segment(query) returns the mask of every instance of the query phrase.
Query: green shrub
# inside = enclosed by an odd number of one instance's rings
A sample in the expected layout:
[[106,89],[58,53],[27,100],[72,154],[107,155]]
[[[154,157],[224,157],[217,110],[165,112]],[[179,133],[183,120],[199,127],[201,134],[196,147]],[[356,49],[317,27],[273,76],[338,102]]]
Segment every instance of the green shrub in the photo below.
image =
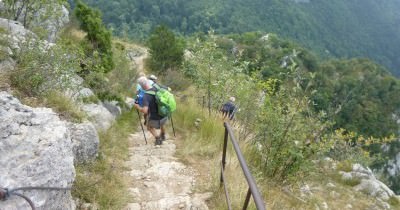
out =
[[67,49],[62,45],[58,45],[51,47],[46,46],[41,43],[31,39],[29,39],[21,48],[17,56],[17,69],[11,73],[11,83],[21,91],[29,96],[41,96],[53,90],[64,90],[70,88],[74,73],[74,69],[78,69],[78,64],[75,60],[75,54]]
[[337,170],[346,172],[350,172],[352,171],[353,163],[349,160],[345,160],[340,162],[339,162],[337,166]]
[[180,67],[182,63],[183,59],[184,49],[185,44],[183,40],[177,38],[171,30],[162,24],[161,26],[156,27],[150,36],[148,43],[150,54],[151,55],[150,60],[150,67],[152,71],[162,74],[166,74],[166,70],[171,69],[176,69]]
[[81,29],[87,32],[86,39],[89,44],[87,46],[85,43],[86,55],[89,57],[96,58],[99,62],[94,65],[90,66],[90,70],[93,71],[106,73],[111,71],[114,67],[112,46],[111,37],[111,32],[106,28],[102,22],[101,15],[100,11],[89,7],[85,4],[79,0],[78,0],[74,11],[75,15],[79,21]]
[[107,77],[109,80],[110,88],[115,92],[132,97],[134,95],[134,91],[132,88],[133,84],[137,81],[134,81],[137,75],[138,70],[133,68],[132,62],[127,58],[127,51],[124,43],[117,42],[113,48],[114,54],[114,62],[116,66],[115,70],[108,73]]
[[120,93],[112,89],[112,86],[108,78],[107,79],[103,73],[95,72],[90,72],[85,78],[85,84],[89,86],[94,92],[97,98],[101,101],[118,101],[120,105],[124,106],[125,102]]
[[163,77],[162,84],[169,87],[174,91],[183,91],[187,89],[192,83],[191,81],[184,77],[179,71],[168,70],[165,77]]
[[[257,118],[256,127],[256,135],[254,143],[254,158],[258,164],[260,170],[264,172],[267,177],[279,181],[287,181],[285,180],[299,181],[314,168],[313,160],[325,154],[331,146],[331,140],[325,134],[325,130],[330,126],[329,122],[322,122],[318,119],[322,118],[324,113],[316,114],[310,109],[311,103],[307,96],[309,84],[304,86],[307,88],[302,88],[302,82],[301,77],[293,79],[294,84],[290,84],[282,85],[278,91],[272,95],[266,95],[261,111]],[[294,68],[289,76],[299,77],[302,73],[299,69]]]

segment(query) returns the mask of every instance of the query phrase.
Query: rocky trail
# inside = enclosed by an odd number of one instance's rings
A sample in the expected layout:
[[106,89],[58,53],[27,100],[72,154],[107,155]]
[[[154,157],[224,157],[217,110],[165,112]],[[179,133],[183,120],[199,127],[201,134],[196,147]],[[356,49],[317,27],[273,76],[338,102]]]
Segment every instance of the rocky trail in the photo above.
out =
[[209,210],[205,201],[210,198],[211,193],[198,193],[193,190],[196,185],[196,176],[197,172],[192,168],[183,164],[179,159],[174,156],[176,151],[176,146],[173,139],[169,138],[160,146],[154,146],[154,139],[148,131],[146,135],[148,143],[147,145],[142,132],[139,127],[138,132],[130,135],[130,149],[129,147],[130,156],[126,164],[129,169],[130,184],[129,189],[132,199],[125,210],[178,210],[182,209],[191,210]]
[[[196,182],[195,178],[198,174],[195,169],[182,163],[179,159],[175,157],[176,147],[175,141],[180,141],[180,139],[173,139],[169,135],[161,146],[154,146],[154,138],[147,130],[145,133],[148,143],[146,144],[142,130],[138,127],[137,132],[130,135],[129,160],[125,163],[128,169],[129,183],[129,189],[132,199],[124,210],[209,210],[205,201],[211,197],[211,193],[201,193],[195,192]],[[148,51],[144,48],[137,48],[130,56],[133,66],[136,66],[137,72],[144,72],[144,61],[148,56]]]

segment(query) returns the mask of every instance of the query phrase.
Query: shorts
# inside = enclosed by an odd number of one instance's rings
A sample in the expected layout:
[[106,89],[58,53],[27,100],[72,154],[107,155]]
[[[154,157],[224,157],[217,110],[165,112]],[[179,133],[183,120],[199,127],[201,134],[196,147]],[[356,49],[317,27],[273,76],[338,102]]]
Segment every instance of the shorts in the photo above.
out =
[[147,123],[148,127],[158,129],[167,122],[168,117],[165,117],[159,120],[156,120],[148,119]]

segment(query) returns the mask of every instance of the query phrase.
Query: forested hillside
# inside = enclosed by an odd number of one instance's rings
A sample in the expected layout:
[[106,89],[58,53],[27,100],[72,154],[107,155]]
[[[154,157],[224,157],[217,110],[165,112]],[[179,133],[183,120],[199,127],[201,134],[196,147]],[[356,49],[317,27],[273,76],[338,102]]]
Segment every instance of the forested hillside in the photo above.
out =
[[323,57],[335,56],[340,57],[369,57],[389,68],[395,75],[400,75],[400,48],[400,0],[377,1],[371,0],[338,0],[333,2],[328,0],[312,1],[277,0],[200,0],[196,1],[190,0],[117,0],[113,1],[103,0],[84,0],[89,4],[100,9],[104,13],[103,18],[107,25],[112,28],[115,34],[138,40],[146,37],[154,26],[162,23],[182,34],[190,34],[200,32],[206,32],[212,28],[219,34],[238,33],[251,31],[274,32],[284,37],[296,40],[306,47],[312,49]]

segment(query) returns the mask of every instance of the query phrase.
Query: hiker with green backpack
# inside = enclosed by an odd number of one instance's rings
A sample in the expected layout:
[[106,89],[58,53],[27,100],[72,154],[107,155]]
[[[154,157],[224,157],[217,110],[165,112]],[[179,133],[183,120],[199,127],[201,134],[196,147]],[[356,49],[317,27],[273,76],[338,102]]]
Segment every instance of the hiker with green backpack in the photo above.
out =
[[[142,108],[139,104],[135,104],[134,107],[141,112],[147,115],[147,128],[150,132],[155,138],[155,145],[161,145],[164,140],[166,139],[164,126],[168,119],[176,108],[176,103],[173,94],[168,91],[168,90],[157,84],[150,85],[147,78],[144,76],[138,78],[138,83],[142,88],[145,92],[143,99],[143,104]],[[156,129],[160,129],[159,135]]]

